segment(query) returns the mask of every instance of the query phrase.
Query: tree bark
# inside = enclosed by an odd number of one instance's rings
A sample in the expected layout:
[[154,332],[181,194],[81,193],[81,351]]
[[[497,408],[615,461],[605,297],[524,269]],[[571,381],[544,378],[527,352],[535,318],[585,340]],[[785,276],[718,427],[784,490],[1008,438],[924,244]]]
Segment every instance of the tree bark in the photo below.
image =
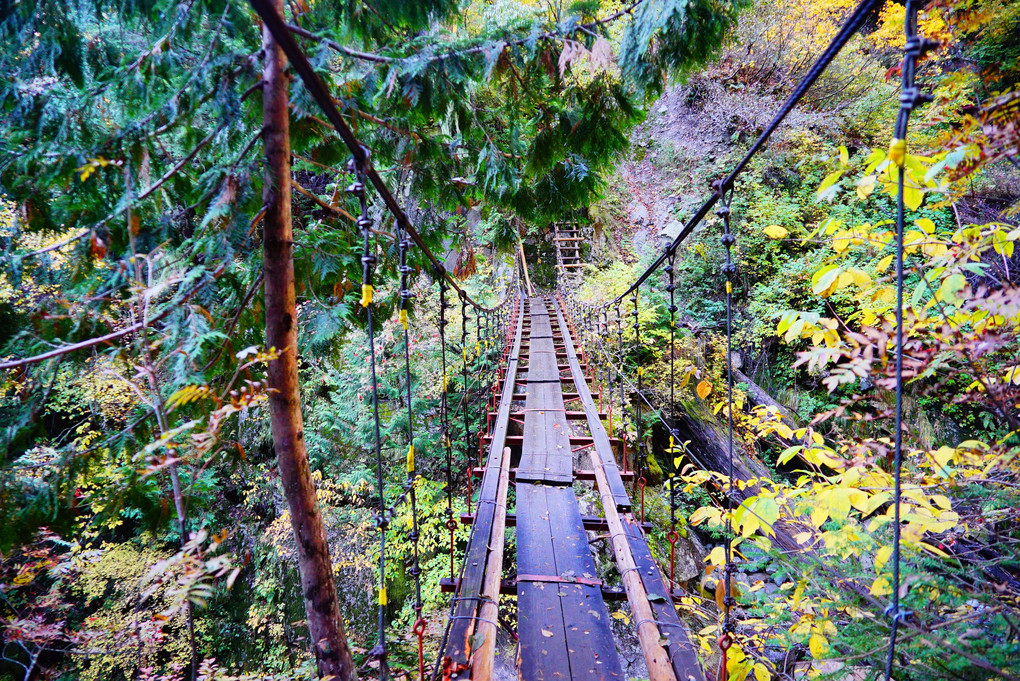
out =
[[[325,528],[318,506],[305,444],[299,390],[297,344],[297,323],[291,206],[291,183],[289,125],[289,83],[284,71],[287,59],[267,29],[263,30],[263,43],[265,56],[263,98],[264,111],[263,140],[265,155],[264,278],[267,346],[280,350],[280,357],[268,366],[269,404],[272,433],[284,492],[290,512],[292,529],[297,545],[300,577],[310,637],[319,675],[345,681],[356,678],[338,604]],[[276,10],[284,14],[283,0],[276,0]]]
[[734,378],[737,383],[744,383],[749,388],[746,392],[749,399],[755,406],[775,407],[782,422],[790,428],[796,430],[800,428],[797,415],[788,407],[780,403],[776,400],[739,369],[734,369]]
[[[680,441],[691,440],[688,448],[693,454],[692,458],[696,464],[702,465],[705,469],[725,474],[728,472],[728,445],[726,431],[707,420],[694,419],[682,409],[678,409],[677,429],[680,433]],[[734,479],[744,481],[754,479],[771,477],[769,470],[759,458],[744,448],[735,435],[734,440],[733,461]],[[793,537],[797,530],[787,523],[779,521],[772,526],[775,533],[774,543],[786,553],[801,553],[805,550]],[[756,483],[741,490],[734,487],[735,501],[742,501],[760,493],[760,488]]]

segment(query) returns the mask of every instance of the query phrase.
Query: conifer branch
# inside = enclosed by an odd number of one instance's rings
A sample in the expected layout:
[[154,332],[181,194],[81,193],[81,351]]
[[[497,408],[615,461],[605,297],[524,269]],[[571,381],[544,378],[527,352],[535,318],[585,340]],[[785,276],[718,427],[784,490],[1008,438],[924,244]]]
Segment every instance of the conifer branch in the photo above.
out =
[[[500,42],[510,45],[519,46],[535,40],[547,40],[566,39],[578,31],[593,34],[595,28],[609,24],[631,13],[647,0],[637,0],[626,7],[607,17],[583,24],[579,24],[569,31],[562,33],[556,30],[550,30],[533,37],[519,38]],[[335,51],[355,59],[376,63],[392,63],[400,59],[378,54],[355,50],[344,46],[330,39],[292,24],[287,23],[287,28],[299,36],[325,44]],[[453,50],[430,57],[429,63],[483,52],[491,42],[487,42],[458,50]]]
[[176,300],[169,303],[158,314],[119,330],[97,337],[92,338],[76,343],[59,347],[44,353],[24,358],[0,363],[0,370],[9,370],[16,369],[98,345],[104,344],[150,327],[155,323],[166,317],[173,311],[196,295],[207,282],[204,280]]

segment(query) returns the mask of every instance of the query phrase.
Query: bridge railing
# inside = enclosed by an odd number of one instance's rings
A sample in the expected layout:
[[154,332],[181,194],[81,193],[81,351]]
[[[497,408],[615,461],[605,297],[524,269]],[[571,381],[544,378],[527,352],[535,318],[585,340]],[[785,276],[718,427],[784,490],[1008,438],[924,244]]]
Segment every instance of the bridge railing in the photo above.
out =
[[[732,546],[734,510],[740,505],[734,493],[733,306],[733,289],[737,271],[733,250],[737,238],[731,230],[731,199],[739,177],[846,44],[861,28],[882,3],[877,0],[862,0],[756,140],[728,174],[712,183],[712,192],[687,221],[679,233],[626,289],[615,298],[596,304],[579,299],[568,278],[561,278],[561,292],[576,319],[580,320],[589,356],[602,362],[602,379],[607,388],[618,387],[624,438],[632,417],[636,432],[634,465],[643,499],[647,452],[642,418],[646,408],[663,423],[670,435],[670,458],[680,453],[696,460],[696,454],[681,444],[674,414],[676,375],[674,361],[676,318],[674,263],[678,249],[713,209],[722,226],[721,242],[727,253],[720,269],[725,278],[727,390],[726,395],[727,433],[727,488],[723,501],[726,528],[722,635],[718,641],[724,655],[734,638],[732,575],[734,571]],[[898,625],[905,619],[899,601],[900,472],[902,461],[903,260],[905,159],[907,127],[912,110],[931,100],[915,84],[916,65],[921,56],[937,44],[917,35],[917,13],[922,3],[918,0],[906,0],[905,36],[900,105],[888,157],[898,172],[898,192],[896,212],[896,279],[897,285],[895,359],[896,392],[894,461],[895,501],[892,601],[886,611],[892,622],[886,678],[890,678]],[[639,318],[641,292],[658,283],[651,277],[665,274],[664,290],[669,295],[669,401],[664,410],[654,407],[646,392],[640,359],[628,366],[631,342],[640,350],[642,325]],[[668,481],[671,513],[670,544],[674,547],[677,537],[675,465]],[[631,328],[625,348],[623,331],[626,317],[632,317]],[[617,347],[611,347],[613,321],[616,327]]]

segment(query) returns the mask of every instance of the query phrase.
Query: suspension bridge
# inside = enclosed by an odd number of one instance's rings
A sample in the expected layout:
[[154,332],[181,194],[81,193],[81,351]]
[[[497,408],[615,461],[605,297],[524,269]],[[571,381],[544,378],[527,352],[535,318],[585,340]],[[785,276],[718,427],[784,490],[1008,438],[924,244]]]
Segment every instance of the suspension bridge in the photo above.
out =
[[[461,519],[474,525],[460,578],[446,582],[455,590],[454,607],[441,656],[443,679],[489,678],[500,594],[517,596],[518,667],[522,679],[624,679],[605,600],[627,598],[645,661],[653,677],[700,681],[704,676],[691,643],[667,594],[674,593],[652,555],[623,480],[634,478],[634,472],[622,471],[617,462],[618,449],[602,424],[607,413],[600,411],[584,370],[589,367],[562,297],[546,296],[517,300],[505,342],[503,372],[497,384],[499,399],[488,441],[476,511]],[[607,533],[623,590],[608,588],[598,574],[587,531]],[[595,480],[605,518],[583,516],[573,487],[575,480]],[[516,574],[504,576],[503,535],[506,525],[516,525]],[[507,513],[507,502],[512,478],[517,513]],[[480,655],[471,642],[480,643]]]
[[[651,681],[702,681],[706,675],[673,602],[676,591],[672,563],[666,575],[650,552],[643,510],[648,444],[638,435],[630,471],[625,441],[630,417],[640,435],[645,408],[676,437],[676,424],[656,411],[643,388],[641,367],[624,367],[622,345],[623,315],[633,316],[634,337],[640,342],[638,295],[654,274],[668,278],[670,329],[677,327],[673,266],[678,248],[714,209],[723,227],[727,340],[732,343],[733,247],[737,239],[730,229],[730,202],[739,175],[878,5],[877,0],[863,0],[729,175],[714,182],[712,193],[658,257],[619,297],[595,307],[574,297],[572,284],[582,267],[577,224],[556,225],[557,267],[562,288],[554,294],[534,295],[524,269],[527,294],[516,276],[504,301],[490,308],[471,299],[427,246],[371,164],[367,150],[358,142],[271,0],[249,0],[350,153],[355,182],[347,189],[362,203],[357,224],[364,234],[362,306],[367,309],[373,395],[377,386],[371,306],[375,258],[366,193],[370,184],[392,217],[400,249],[400,307],[407,345],[408,249],[416,245],[432,265],[439,286],[444,380],[441,409],[449,488],[454,487],[446,329],[447,294],[453,289],[461,301],[461,357],[464,452],[472,451],[471,437],[479,436],[481,460],[467,471],[469,512],[457,519],[448,503],[452,574],[442,585],[454,595],[432,678],[489,680],[493,674],[501,595],[517,596],[517,671],[524,681],[625,678],[606,602],[626,599]],[[897,385],[902,386],[904,170],[907,125],[911,111],[926,100],[913,81],[917,61],[933,44],[917,36],[918,1],[907,0],[901,105],[889,157],[898,167],[897,238]],[[407,479],[397,500],[386,506],[376,400],[375,406],[380,538],[379,641],[371,656],[379,661],[380,677],[387,676],[386,530],[397,506],[408,502],[413,516],[415,603],[420,679],[426,676],[415,488],[416,468],[413,443],[407,455]],[[725,493],[726,533],[720,669],[725,678],[726,653],[735,636],[731,515],[738,502],[732,480],[747,476],[733,465],[733,369],[728,366],[728,489]],[[890,678],[897,629],[910,615],[899,604],[899,503],[895,503],[892,601],[886,612],[892,624],[886,679]],[[603,514],[584,515],[574,488],[577,481],[593,481]],[[483,422],[473,423],[468,393],[489,382],[493,389]],[[588,533],[605,535],[613,561],[612,570],[598,569]],[[454,535],[459,522],[472,525],[458,576],[454,576]],[[623,428],[619,438],[608,432],[610,395],[618,387]],[[613,310],[621,349],[614,359],[605,342]],[[670,483],[671,547],[676,543],[676,486]],[[513,561],[506,551],[506,528],[514,527],[517,551]],[[896,501],[902,455],[899,426],[895,445]],[[411,424],[410,356],[405,352],[407,375],[406,407]],[[498,354],[495,372],[478,360]],[[469,353],[469,324],[475,321],[474,352]],[[897,427],[902,415],[902,391],[897,387]],[[471,479],[480,478],[475,501]],[[674,374],[670,352],[671,401]],[[633,503],[627,483],[639,498]],[[612,574],[619,587],[601,575]],[[622,310],[633,300],[633,311]]]

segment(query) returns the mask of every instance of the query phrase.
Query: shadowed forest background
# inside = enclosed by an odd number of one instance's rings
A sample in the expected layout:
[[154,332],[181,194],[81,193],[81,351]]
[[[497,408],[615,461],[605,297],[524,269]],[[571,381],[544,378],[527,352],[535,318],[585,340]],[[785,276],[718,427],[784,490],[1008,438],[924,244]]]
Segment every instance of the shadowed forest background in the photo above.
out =
[[[259,15],[241,0],[41,0],[0,6],[0,679],[309,679],[350,671],[377,678],[378,491],[359,207],[346,149],[297,76],[272,70]],[[918,83],[933,99],[913,112],[906,153],[889,151],[900,93],[904,5],[875,2],[866,22],[740,177],[733,193],[735,425],[744,500],[734,519],[738,626],[725,671],[730,679],[881,679],[889,633],[892,493],[895,168],[906,173],[903,564],[899,595],[914,613],[898,644],[896,679],[1020,679],[1020,173],[1020,1],[934,0],[921,10],[918,32],[936,42],[918,66]],[[754,141],[857,4],[848,0],[665,0],[549,2],[287,0],[280,8],[336,105],[423,240],[472,299],[490,307],[515,294],[522,255],[536,288],[565,287],[588,305],[610,302],[643,272]],[[457,295],[441,326],[437,271],[418,248],[407,250],[407,344],[400,315],[400,227],[370,195],[375,278],[372,302],[386,507],[404,490],[409,425],[414,434],[418,542],[407,507],[397,505],[386,531],[388,663],[394,677],[418,678],[413,547],[417,544],[426,663],[435,662],[450,602],[439,581],[452,575],[447,522],[467,510],[468,468],[479,456],[475,436],[499,357],[462,318]],[[630,327],[590,341],[588,351],[643,370],[644,395],[680,432],[648,418],[641,433],[614,407],[612,430],[647,455],[649,542],[657,559],[669,563],[669,532],[676,531],[678,606],[709,676],[719,672],[727,363],[721,219],[711,214],[676,253],[674,321],[665,279],[657,273],[639,299],[640,339]],[[265,234],[285,221],[293,227],[294,310],[275,307]],[[558,279],[552,223],[578,224],[583,268]],[[625,602],[610,607],[629,676],[645,675]],[[289,155],[265,134],[274,95],[289,111]],[[273,201],[273,165],[286,169],[292,223]],[[277,347],[266,336],[279,319],[293,320],[297,348]],[[270,387],[288,357],[298,378],[292,396]],[[307,473],[300,491],[284,483],[288,461]],[[593,515],[601,512],[596,492],[579,483],[577,493]],[[290,396],[290,433],[269,414]],[[456,523],[454,553],[459,563],[471,526]],[[309,510],[305,532],[290,514],[296,503]],[[513,638],[504,630],[498,647],[512,658]],[[620,584],[608,559],[601,580]]]

